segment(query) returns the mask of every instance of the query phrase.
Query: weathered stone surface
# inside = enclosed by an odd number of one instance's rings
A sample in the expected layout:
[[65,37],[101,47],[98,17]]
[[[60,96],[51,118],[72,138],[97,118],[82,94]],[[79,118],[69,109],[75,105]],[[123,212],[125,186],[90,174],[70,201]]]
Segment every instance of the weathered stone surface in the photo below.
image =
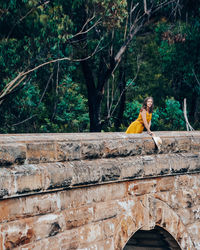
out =
[[48,162],[52,162],[56,161],[56,148],[55,143],[43,142],[45,143],[27,143],[27,162],[30,163]]
[[13,249],[46,249],[50,250],[65,249],[77,249],[122,250],[133,234],[140,229],[145,230],[150,230],[157,226],[161,227],[170,233],[183,250],[198,250],[200,243],[199,239],[200,231],[200,201],[199,197],[200,189],[200,155],[199,151],[200,134],[196,132],[159,132],[163,142],[162,149],[158,152],[151,137],[146,134],[138,135],[127,135],[123,133],[83,134],[53,134],[0,136],[0,155],[6,158],[1,160],[0,177],[0,250]]
[[0,165],[7,166],[7,165],[18,164],[22,164],[25,162],[26,158],[26,150],[25,145],[18,144],[16,143],[17,144],[0,145]]

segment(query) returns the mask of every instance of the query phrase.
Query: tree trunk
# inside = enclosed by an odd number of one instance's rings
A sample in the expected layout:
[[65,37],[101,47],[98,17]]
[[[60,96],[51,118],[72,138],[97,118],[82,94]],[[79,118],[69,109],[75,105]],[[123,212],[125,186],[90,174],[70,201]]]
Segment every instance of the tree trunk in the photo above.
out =
[[101,110],[102,94],[96,89],[93,75],[89,65],[88,61],[84,61],[82,62],[81,63],[82,69],[84,76],[87,88],[88,96],[89,117],[90,119],[90,132],[101,132],[102,125],[101,124],[100,114]]
[[124,67],[120,67],[120,74],[119,85],[120,97],[119,108],[116,121],[115,120],[115,125],[116,131],[118,131],[120,126],[122,122],[123,115],[125,107],[126,93],[125,89],[126,85],[125,76]]

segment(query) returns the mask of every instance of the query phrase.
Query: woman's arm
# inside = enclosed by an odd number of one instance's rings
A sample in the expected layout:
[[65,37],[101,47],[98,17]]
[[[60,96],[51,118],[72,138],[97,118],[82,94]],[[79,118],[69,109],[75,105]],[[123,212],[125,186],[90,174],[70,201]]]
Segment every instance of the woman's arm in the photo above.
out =
[[149,123],[149,129],[151,126],[151,119]]
[[151,120],[149,123],[149,125],[146,119],[146,112],[147,112],[144,108],[141,113],[145,128],[147,129],[148,134],[152,135],[153,134],[150,129],[151,124]]

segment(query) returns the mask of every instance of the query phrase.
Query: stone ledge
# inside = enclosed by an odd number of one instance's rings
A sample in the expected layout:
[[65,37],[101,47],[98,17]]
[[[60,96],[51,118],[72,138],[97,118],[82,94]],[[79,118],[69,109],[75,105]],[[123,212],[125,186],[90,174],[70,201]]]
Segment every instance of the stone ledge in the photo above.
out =
[[[138,134],[112,133],[82,133],[76,134],[30,134],[8,135],[0,135],[0,166],[5,167],[26,164],[30,164],[51,163],[92,159],[126,157],[140,155],[152,155],[158,153],[151,137],[146,133]],[[197,131],[193,132],[187,132],[183,131],[181,132],[156,132],[156,135],[160,136],[163,142],[160,154],[195,152],[200,152],[200,132]]]
[[148,178],[154,178],[162,176],[168,176],[184,174],[190,174],[200,172],[200,153],[178,153],[174,154],[163,154],[153,155],[135,156],[124,158],[103,159],[85,160],[61,163],[61,162],[54,163],[32,164],[17,166],[17,165],[10,168],[1,168],[0,175],[0,198],[2,199],[12,197],[49,192],[65,189],[69,189],[84,186],[97,185],[111,182],[115,182]]

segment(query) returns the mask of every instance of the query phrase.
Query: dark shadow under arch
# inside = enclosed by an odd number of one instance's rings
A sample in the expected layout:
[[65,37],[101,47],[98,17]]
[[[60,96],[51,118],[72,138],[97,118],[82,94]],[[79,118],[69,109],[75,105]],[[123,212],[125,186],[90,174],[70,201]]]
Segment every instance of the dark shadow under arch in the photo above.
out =
[[181,250],[180,246],[178,244],[171,234],[167,232],[167,231],[160,227],[156,226],[154,229],[150,230],[138,230],[129,240],[123,249],[124,250],[173,250]]

